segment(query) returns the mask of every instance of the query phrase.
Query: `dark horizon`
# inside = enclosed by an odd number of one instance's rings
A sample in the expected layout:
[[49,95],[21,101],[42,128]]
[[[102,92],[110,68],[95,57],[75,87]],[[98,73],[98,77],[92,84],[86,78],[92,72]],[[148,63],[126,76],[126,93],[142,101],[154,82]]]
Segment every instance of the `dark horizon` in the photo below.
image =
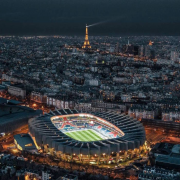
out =
[[31,35],[73,35],[83,36],[85,32],[85,23],[90,24],[107,21],[103,23],[89,28],[89,36],[122,36],[145,35],[149,36],[153,35],[168,36],[176,36],[180,35],[180,23],[179,12],[180,2],[177,0],[130,0],[93,0],[89,1],[79,0],[51,0],[53,1],[45,0],[28,0],[24,1],[20,0],[7,0],[1,2],[0,11],[0,35],[18,35],[22,36]]

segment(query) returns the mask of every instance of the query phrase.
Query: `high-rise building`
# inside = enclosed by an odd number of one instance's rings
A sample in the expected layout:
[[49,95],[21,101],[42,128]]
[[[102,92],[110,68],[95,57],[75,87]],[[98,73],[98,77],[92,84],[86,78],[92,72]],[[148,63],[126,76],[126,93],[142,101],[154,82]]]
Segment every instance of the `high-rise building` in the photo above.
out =
[[140,55],[139,54],[139,46],[135,45],[134,48],[134,56]]
[[132,55],[134,54],[134,46],[130,44],[125,44],[127,45],[122,45],[122,52],[123,54]]
[[150,52],[151,46],[147,45],[145,47],[144,56],[147,58],[151,57],[150,56]]
[[148,57],[152,60],[155,59],[155,51],[156,50],[152,49],[150,51],[150,57]]
[[145,49],[143,45],[139,46],[139,52],[138,50],[139,55],[138,53],[139,57],[143,58],[141,57],[144,57],[144,53]]
[[91,48],[88,38],[88,26],[86,24],[86,31],[84,45],[83,44],[82,48]]
[[155,59],[155,51],[153,47],[151,40],[147,46],[146,45],[144,51],[145,49],[144,53],[144,56],[147,58],[151,60]]
[[115,52],[118,53],[119,51],[119,43],[117,43],[115,47]]
[[173,50],[175,51],[171,51],[171,61],[175,63],[179,63],[180,61],[180,51],[178,50]]
[[122,53],[124,54],[137,56],[139,53],[139,46],[130,44],[125,44],[127,45],[123,45],[122,48]]

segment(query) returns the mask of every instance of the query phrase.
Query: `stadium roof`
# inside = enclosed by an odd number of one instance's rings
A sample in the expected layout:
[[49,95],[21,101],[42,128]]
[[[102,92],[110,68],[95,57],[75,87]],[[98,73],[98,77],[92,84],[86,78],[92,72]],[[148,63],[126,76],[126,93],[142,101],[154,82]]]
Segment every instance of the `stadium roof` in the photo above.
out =
[[8,104],[17,105],[22,103],[22,102],[15,100],[11,99],[13,100],[9,100],[4,98],[0,98],[0,104]]
[[66,109],[56,110],[54,111],[29,121],[29,129],[32,135],[32,136],[36,138],[36,142],[41,146],[44,144],[48,144],[50,148],[54,148],[57,151],[62,151],[63,153],[67,153],[71,154],[73,153],[78,154],[82,153],[83,154],[98,154],[105,153],[109,154],[112,152],[116,152],[122,150],[134,149],[139,147],[144,144],[145,140],[145,132],[142,124],[138,121],[125,115],[113,112],[89,112],[87,113],[103,119],[111,123],[117,127],[122,131],[123,131],[124,135],[115,139],[107,139],[98,141],[84,142],[76,140],[68,136],[56,128],[54,124],[52,123],[51,118],[55,116],[61,115],[80,114],[84,114],[79,112],[76,110]]
[[30,135],[28,134],[16,134],[18,135],[14,135],[14,138],[19,146],[21,146],[23,150],[36,150],[36,147]]

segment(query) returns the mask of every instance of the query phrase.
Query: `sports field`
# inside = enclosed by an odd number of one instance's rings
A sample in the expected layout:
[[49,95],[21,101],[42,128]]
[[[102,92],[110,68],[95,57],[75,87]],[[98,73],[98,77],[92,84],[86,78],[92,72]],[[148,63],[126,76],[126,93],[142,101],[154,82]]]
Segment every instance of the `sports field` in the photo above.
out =
[[65,133],[65,134],[74,139],[80,141],[94,141],[103,140],[103,138],[98,135],[95,131],[91,130],[81,130],[83,131],[79,131],[69,132]]

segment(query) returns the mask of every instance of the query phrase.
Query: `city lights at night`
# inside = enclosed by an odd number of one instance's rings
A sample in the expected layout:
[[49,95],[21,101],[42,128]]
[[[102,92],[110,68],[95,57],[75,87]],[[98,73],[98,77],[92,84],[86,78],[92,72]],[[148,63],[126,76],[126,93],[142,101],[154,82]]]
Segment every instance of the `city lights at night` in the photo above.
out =
[[74,1],[70,0],[63,1],[33,0],[19,1],[7,0],[1,2],[0,9],[0,140],[0,180],[153,180],[180,180],[180,77],[179,73],[180,65],[180,25],[179,12],[180,2],[173,0],[153,0],[149,1],[135,0],[93,0],[89,1],[79,0]]

